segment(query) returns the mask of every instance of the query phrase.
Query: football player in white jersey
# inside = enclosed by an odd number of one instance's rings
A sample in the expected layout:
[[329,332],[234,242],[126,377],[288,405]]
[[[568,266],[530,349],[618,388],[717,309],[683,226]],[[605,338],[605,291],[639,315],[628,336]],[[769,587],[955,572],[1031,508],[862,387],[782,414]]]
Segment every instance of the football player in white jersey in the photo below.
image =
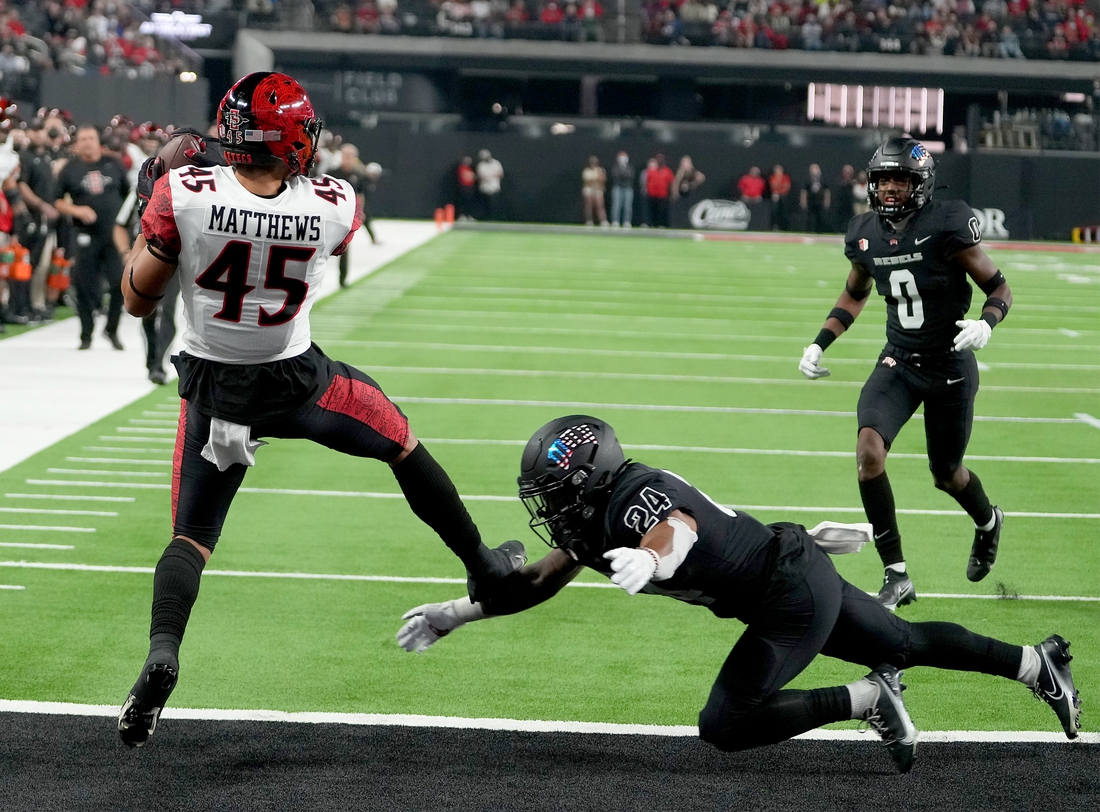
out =
[[448,475],[410,431],[407,419],[368,375],[327,357],[310,339],[309,315],[330,257],[344,252],[361,223],[355,195],[347,182],[326,176],[311,179],[321,125],[302,86],[284,73],[258,72],[244,77],[229,90],[218,109],[218,132],[228,166],[186,166],[170,170],[156,181],[121,283],[128,312],[142,317],[154,309],[172,277],[178,274],[185,314],[184,351],[172,359],[179,373],[181,404],[172,485],[173,535],[154,572],[150,653],[119,715],[118,730],[123,743],[139,747],[147,741],[179,676],[179,648],[203,569],[213,551],[231,503],[263,437],[307,438],[341,452],[388,462],[413,512],[436,532],[467,567],[471,593],[482,592],[526,561],[519,541],[487,549]]

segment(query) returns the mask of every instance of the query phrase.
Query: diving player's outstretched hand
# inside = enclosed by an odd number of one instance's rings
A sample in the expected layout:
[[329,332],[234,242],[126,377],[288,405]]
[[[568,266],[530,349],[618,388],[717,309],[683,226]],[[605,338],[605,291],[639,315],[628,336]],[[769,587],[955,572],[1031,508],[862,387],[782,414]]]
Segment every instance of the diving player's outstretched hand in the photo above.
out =
[[977,350],[982,349],[989,340],[992,329],[986,320],[960,320],[955,322],[956,326],[961,328],[954,340],[954,348],[956,352],[968,349]]
[[819,345],[815,343],[806,348],[799,364],[799,369],[805,377],[811,380],[831,375],[829,369],[819,366],[821,360],[823,355],[823,350]]
[[487,617],[480,604],[473,603],[466,597],[445,602],[421,605],[410,610],[403,615],[403,619],[408,621],[397,633],[397,644],[408,652],[421,653],[452,631],[468,622]]

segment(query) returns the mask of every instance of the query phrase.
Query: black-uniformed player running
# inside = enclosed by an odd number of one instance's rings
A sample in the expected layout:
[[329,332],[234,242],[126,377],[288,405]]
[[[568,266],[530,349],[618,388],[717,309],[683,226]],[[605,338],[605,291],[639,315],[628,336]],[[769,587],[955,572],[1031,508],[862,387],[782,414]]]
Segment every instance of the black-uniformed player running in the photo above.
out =
[[[864,718],[879,732],[902,773],[909,769],[913,760],[917,734],[901,700],[900,669],[920,665],[997,675],[1024,683],[1055,710],[1069,739],[1077,736],[1080,708],[1069,665],[1068,643],[1056,634],[1036,646],[1014,646],[945,622],[910,623],[885,609],[871,596],[841,579],[821,545],[834,533],[856,532],[853,526],[807,529],[792,523],[764,525],[748,515],[726,509],[673,473],[625,460],[613,429],[600,419],[576,414],[551,421],[532,436],[522,455],[519,494],[532,516],[531,525],[554,548],[545,558],[510,575],[484,604],[466,598],[421,606],[406,613],[407,624],[397,633],[398,644],[409,651],[422,651],[465,622],[522,611],[552,597],[586,566],[607,575],[631,595],[641,591],[704,606],[720,618],[737,618],[748,625],[722,667],[699,719],[700,737],[723,750],[740,750],[775,743],[832,722]],[[820,653],[874,669],[867,677],[849,685],[809,690],[781,690]]]
[[[906,570],[892,491],[885,468],[885,457],[900,430],[923,401],[928,459],[935,486],[952,496],[975,522],[975,533],[967,569],[968,580],[981,581],[995,564],[1004,513],[990,502],[978,477],[962,463],[972,426],[979,375],[973,351],[985,346],[993,329],[1007,314],[1013,298],[1004,276],[980,247],[981,231],[972,210],[964,201],[933,201],[934,161],[923,145],[910,138],[895,138],[878,148],[867,169],[871,211],[850,220],[844,249],[852,264],[844,290],[812,345],[806,348],[799,367],[806,378],[817,379],[830,373],[819,365],[824,350],[856,320],[874,285],[887,303],[887,342],[858,400],[857,464],[860,494],[886,572],[878,600],[890,609],[917,600],[913,584]],[[965,319],[973,294],[967,276],[987,295],[978,319]]]

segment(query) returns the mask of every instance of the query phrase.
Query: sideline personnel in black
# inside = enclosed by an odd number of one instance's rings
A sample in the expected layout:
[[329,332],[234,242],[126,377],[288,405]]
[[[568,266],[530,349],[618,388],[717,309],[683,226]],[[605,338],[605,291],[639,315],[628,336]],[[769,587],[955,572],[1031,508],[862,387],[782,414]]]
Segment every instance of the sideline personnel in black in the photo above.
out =
[[60,172],[57,183],[55,208],[62,214],[72,217],[76,228],[76,252],[72,273],[81,328],[80,350],[90,349],[94,327],[94,315],[102,300],[102,284],[106,282],[110,300],[104,335],[117,350],[124,349],[117,335],[123,300],[121,288],[122,259],[114,239],[115,220],[130,189],[125,169],[116,159],[104,155],[98,131],[92,124],[78,127],[72,149],[74,156]]
[[[915,590],[906,570],[893,494],[885,469],[885,457],[900,430],[923,401],[929,465],[936,487],[952,496],[975,522],[975,533],[967,569],[968,580],[981,581],[995,564],[1004,513],[990,502],[977,475],[961,464],[971,432],[979,375],[973,351],[985,346],[993,328],[1007,315],[1013,296],[1003,275],[980,247],[981,233],[973,212],[964,201],[933,201],[934,161],[922,144],[910,138],[895,138],[882,145],[872,158],[867,171],[870,212],[851,218],[844,249],[851,264],[846,286],[813,344],[806,348],[798,369],[810,380],[829,375],[828,369],[819,366],[824,350],[851,325],[862,310],[873,286],[887,300],[887,342],[858,400],[857,466],[861,497],[886,572],[878,600],[890,610],[916,600]],[[973,293],[967,276],[987,295],[978,319],[965,319]]]
[[[947,622],[908,623],[841,578],[823,548],[867,540],[867,531],[856,526],[825,523],[809,531],[791,522],[764,525],[745,513],[720,506],[675,474],[626,460],[611,427],[597,418],[574,414],[551,421],[532,436],[522,455],[518,492],[531,516],[531,527],[554,548],[545,558],[508,576],[487,600],[475,603],[466,598],[411,609],[396,639],[408,651],[422,651],[464,622],[525,610],[552,597],[586,566],[605,575],[631,595],[641,591],[707,607],[718,618],[737,618],[748,625],[723,665],[699,718],[699,737],[723,750],[742,750],[779,742],[823,725],[849,719],[864,719],[879,733],[901,773],[912,767],[917,734],[902,701],[901,669],[919,665],[996,675],[1025,684],[1054,709],[1068,738],[1077,737],[1080,707],[1069,666],[1068,642],[1055,634],[1037,646],[1014,646]],[[783,690],[819,653],[873,669],[868,676],[848,685],[807,690]]]

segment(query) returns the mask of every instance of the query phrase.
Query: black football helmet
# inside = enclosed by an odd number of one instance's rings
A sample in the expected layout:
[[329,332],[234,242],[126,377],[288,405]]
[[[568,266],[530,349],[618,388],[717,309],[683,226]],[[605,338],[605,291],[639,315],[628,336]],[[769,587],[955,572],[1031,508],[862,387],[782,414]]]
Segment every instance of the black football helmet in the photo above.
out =
[[[869,204],[877,214],[891,220],[897,220],[922,207],[931,200],[934,186],[935,161],[925,147],[917,140],[907,137],[891,138],[875,152],[867,168]],[[886,205],[880,199],[878,193],[878,181],[884,174],[907,173],[911,176],[909,200],[902,204]]]
[[530,515],[530,527],[548,544],[576,554],[586,535],[593,530],[593,521],[601,518],[601,508],[616,474],[626,462],[613,428],[599,419],[583,415],[570,415],[553,420],[539,429],[526,444],[521,461],[521,473],[518,479],[519,495]]

